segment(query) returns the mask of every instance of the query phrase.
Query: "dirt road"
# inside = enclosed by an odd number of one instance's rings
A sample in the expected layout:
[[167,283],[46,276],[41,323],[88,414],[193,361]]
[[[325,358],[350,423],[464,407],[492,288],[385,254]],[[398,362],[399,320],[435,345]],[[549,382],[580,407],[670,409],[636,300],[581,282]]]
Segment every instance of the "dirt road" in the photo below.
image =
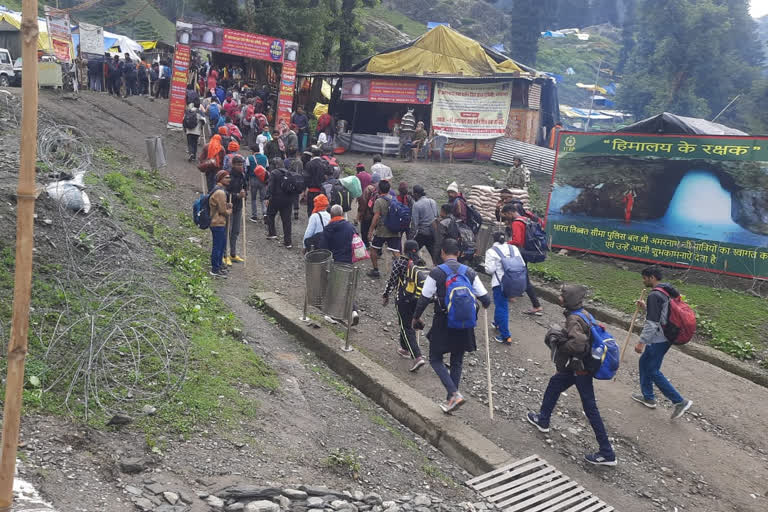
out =
[[[481,351],[467,358],[462,386],[471,400],[458,416],[519,458],[536,452],[619,510],[763,511],[768,509],[768,437],[764,432],[768,419],[768,390],[675,351],[668,356],[663,370],[682,394],[695,402],[690,414],[671,423],[669,403],[652,412],[628,398],[637,387],[636,356],[629,351],[617,382],[599,382],[596,396],[619,459],[617,468],[595,468],[583,462],[580,455],[595,448],[594,437],[581,411],[577,393],[572,389],[560,400],[550,437],[538,433],[521,419],[527,410],[537,408],[553,369],[542,341],[547,326],[563,319],[558,307],[545,303],[545,316],[532,319],[519,313],[529,304],[522,298],[512,306],[510,325],[515,345],[509,347],[491,346],[492,369],[497,420],[487,420],[484,355]],[[87,93],[72,103],[42,94],[41,106],[138,157],[146,158],[143,136],[165,135],[169,165],[164,172],[179,185],[179,195],[171,203],[186,212],[201,184],[197,169],[185,161],[185,145],[181,133],[165,131],[166,103],[137,98],[122,100]],[[358,298],[363,320],[354,333],[355,346],[437,403],[445,394],[429,366],[414,374],[407,373],[408,363],[395,354],[397,329],[393,307],[381,308],[380,296],[385,280],[362,280]],[[249,283],[256,288],[280,293],[299,308],[302,302],[303,271],[300,253],[265,240],[263,225],[249,223],[248,269],[234,268],[234,277],[221,284],[239,301],[250,293],[247,285],[234,287],[233,283]],[[453,179],[466,184],[483,183],[495,177],[493,166],[424,164],[392,164],[398,178],[404,178],[412,185],[421,182],[440,203],[439,191]],[[304,212],[294,231],[293,246],[298,247],[306,220]],[[370,162],[368,155],[354,155],[344,158],[350,162]],[[611,330],[620,341],[627,335],[615,326]]]

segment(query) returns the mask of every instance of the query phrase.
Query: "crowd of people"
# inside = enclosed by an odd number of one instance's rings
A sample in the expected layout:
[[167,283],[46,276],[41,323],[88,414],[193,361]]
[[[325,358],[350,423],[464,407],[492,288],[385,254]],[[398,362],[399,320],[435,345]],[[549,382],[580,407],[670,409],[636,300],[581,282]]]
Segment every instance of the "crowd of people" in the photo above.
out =
[[170,89],[171,69],[169,60],[161,59],[151,63],[133,57],[128,53],[122,55],[106,52],[102,58],[78,59],[78,64],[85,68],[83,85],[90,90],[97,92],[106,92],[111,95],[123,97],[134,96],[153,96],[157,98],[168,98]]
[[[486,309],[494,305],[493,325],[496,342],[505,347],[513,344],[509,324],[509,303],[517,298],[508,294],[504,281],[508,265],[516,261],[524,272],[517,295],[527,293],[532,306],[523,313],[538,316],[544,313],[527,273],[527,264],[540,261],[529,245],[529,231],[539,229],[542,221],[506,192],[495,209],[498,222],[505,227],[492,233],[493,245],[482,255],[474,254],[466,238],[472,236],[473,213],[455,181],[446,188],[446,200],[440,207],[421,185],[393,184],[394,176],[379,154],[374,156],[370,168],[359,162],[353,175],[341,176],[341,168],[328,150],[315,145],[300,153],[292,127],[270,134],[268,127],[259,131],[265,137],[250,148],[251,156],[241,156],[240,137],[233,132],[227,119],[200,154],[200,168],[208,177],[212,238],[211,275],[226,278],[228,265],[243,261],[236,253],[237,237],[248,191],[251,195],[251,222],[267,221],[267,240],[278,240],[275,218],[280,214],[283,247],[292,249],[292,221],[298,218],[300,201],[306,201],[307,224],[302,240],[302,251],[329,250],[335,264],[353,265],[370,258],[369,278],[381,278],[380,260],[387,250],[393,263],[381,296],[384,308],[393,296],[399,331],[398,355],[411,361],[410,372],[415,372],[429,363],[446,390],[446,400],[440,406],[445,413],[453,413],[467,401],[460,391],[464,355],[476,350],[475,332],[481,307]],[[616,466],[617,460],[598,409],[593,383],[595,371],[592,353],[592,318],[583,307],[588,289],[580,284],[562,287],[559,304],[563,307],[564,327],[552,327],[545,338],[556,367],[537,412],[529,412],[525,418],[542,432],[549,432],[550,418],[561,393],[575,385],[585,413],[594,431],[600,450],[584,455],[591,464]],[[656,408],[654,385],[674,404],[672,419],[681,417],[693,403],[680,395],[660,371],[664,357],[674,341],[668,333],[669,302],[680,294],[662,279],[661,269],[652,266],[642,272],[643,283],[653,291],[638,307],[647,308],[645,324],[635,351],[641,355],[639,363],[641,392],[630,397],[648,408]],[[423,315],[430,304],[434,305],[433,321],[426,335],[430,347],[423,353],[418,332],[426,328]],[[489,292],[472,264],[483,256],[483,271],[491,276]],[[515,183],[530,179],[526,169],[513,170]],[[190,104],[190,109],[205,122],[197,97]],[[360,321],[357,306],[353,305],[352,325]],[[364,258],[357,255],[362,244],[368,248]],[[228,236],[230,253],[225,251]]]

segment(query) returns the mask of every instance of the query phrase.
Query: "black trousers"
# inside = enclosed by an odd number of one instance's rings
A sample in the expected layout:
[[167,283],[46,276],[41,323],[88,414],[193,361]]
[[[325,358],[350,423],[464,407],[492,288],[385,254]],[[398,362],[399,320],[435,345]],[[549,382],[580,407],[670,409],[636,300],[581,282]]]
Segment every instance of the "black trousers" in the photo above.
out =
[[398,316],[398,320],[400,329],[400,337],[399,339],[401,348],[408,351],[414,359],[422,356],[421,351],[417,339],[416,332],[412,326],[413,315],[416,307],[417,301],[413,300],[396,301],[396,308]]
[[434,235],[430,234],[424,234],[420,233],[415,236],[415,240],[418,244],[419,250],[423,247],[426,247],[429,253],[431,258],[435,261],[434,247],[435,244]]
[[230,256],[235,257],[237,254],[237,243],[241,229],[242,219],[242,199],[238,199],[236,195],[232,197],[233,205],[232,215],[230,216],[229,225],[230,230],[229,235],[229,246]]
[[270,201],[267,211],[267,223],[269,236],[276,236],[275,217],[279,213],[281,219],[283,230],[283,242],[285,246],[292,245],[291,238],[291,230],[292,200],[284,203],[276,204],[272,201]]
[[190,157],[197,157],[197,151],[198,145],[199,135],[195,134],[186,134],[187,139],[188,151]]

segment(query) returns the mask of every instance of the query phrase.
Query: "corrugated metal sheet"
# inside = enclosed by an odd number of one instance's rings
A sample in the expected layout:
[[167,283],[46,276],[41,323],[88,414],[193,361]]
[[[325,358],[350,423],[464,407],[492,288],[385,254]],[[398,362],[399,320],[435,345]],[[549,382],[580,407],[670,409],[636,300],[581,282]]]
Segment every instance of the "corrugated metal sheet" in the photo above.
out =
[[539,110],[541,105],[541,96],[542,88],[540,84],[532,84],[529,89],[528,105],[530,109]]
[[495,144],[491,159],[493,161],[506,164],[511,165],[514,156],[520,156],[525,164],[531,172],[536,172],[551,175],[553,171],[555,162],[555,151],[542,147],[509,138],[498,138]]

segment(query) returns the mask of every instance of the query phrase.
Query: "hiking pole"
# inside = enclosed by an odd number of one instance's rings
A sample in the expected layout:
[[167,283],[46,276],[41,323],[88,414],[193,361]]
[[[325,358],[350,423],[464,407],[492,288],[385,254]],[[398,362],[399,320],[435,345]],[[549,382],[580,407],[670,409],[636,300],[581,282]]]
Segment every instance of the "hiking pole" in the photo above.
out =
[[[632,334],[635,322],[639,313],[640,309],[640,305],[636,303],[636,309],[631,319],[630,325],[628,331],[627,337],[621,352],[619,364],[621,365],[627,348],[629,344]],[[644,288],[638,301],[642,301],[645,297],[646,289]],[[614,381],[615,381],[617,377],[614,377]]]
[[29,318],[32,280],[33,253],[35,242],[34,234],[35,188],[35,169],[38,128],[37,113],[38,109],[37,16],[38,0],[22,0],[21,44],[23,73],[25,78],[21,101],[22,107],[20,160],[17,189],[17,216],[14,283],[10,334],[7,349],[7,363],[2,420],[2,430],[0,454],[0,511],[9,512],[13,504],[13,487],[17,456],[24,384],[25,359],[28,351]]
[[244,196],[241,200],[242,204],[242,218],[241,222],[243,227],[243,258],[245,261],[243,262],[244,268],[247,268],[247,241],[246,224],[245,201]]
[[490,348],[488,326],[488,313],[486,308],[484,308],[484,330],[486,346],[486,362],[488,386],[488,395],[489,415],[491,420],[494,419],[492,391],[491,374],[491,366],[490,351],[489,353]]

